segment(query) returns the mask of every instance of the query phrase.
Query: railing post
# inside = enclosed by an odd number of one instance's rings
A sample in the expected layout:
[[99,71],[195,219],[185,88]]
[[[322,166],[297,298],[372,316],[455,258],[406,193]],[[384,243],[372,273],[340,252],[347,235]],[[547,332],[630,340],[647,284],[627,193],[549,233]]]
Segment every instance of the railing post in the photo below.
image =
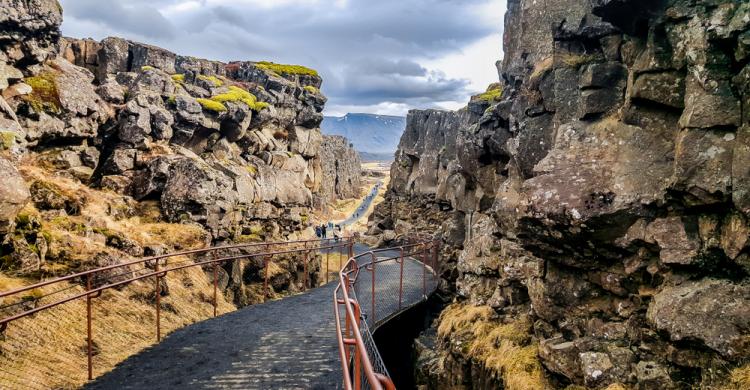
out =
[[427,266],[426,262],[425,251],[426,249],[423,247],[419,254],[419,256],[423,265],[423,296],[426,300],[427,295],[426,293],[427,289],[426,288]]
[[[213,266],[213,316],[215,317],[217,316],[217,312],[218,300],[217,301],[218,293],[218,263],[214,263]],[[216,259],[216,255],[214,252],[214,260]]]
[[303,291],[307,291],[308,279],[308,251],[305,251],[304,254],[303,260],[304,264],[303,268],[304,272],[303,287]]
[[[361,350],[360,352],[359,347],[355,342],[354,353],[354,378],[355,390],[361,390],[361,379],[362,363]],[[359,305],[355,302],[351,304],[354,306],[354,312],[355,318],[358,322],[361,321],[361,309]]]
[[[93,351],[92,328],[92,297],[90,293],[86,296],[87,306],[87,356],[88,378],[89,381],[93,379],[93,370],[92,359]],[[87,291],[91,292],[92,288],[92,274],[87,274]]]
[[371,269],[372,275],[371,298],[371,315],[372,319],[371,324],[374,325],[376,320],[375,307],[375,289],[376,269],[375,258],[376,260],[375,254],[371,252]]
[[266,255],[265,257],[264,255],[264,300],[262,301],[266,302],[267,299],[269,294],[269,288],[268,284],[269,278],[269,269],[270,255]]
[[399,290],[399,309],[400,311],[402,307],[403,289],[403,283],[404,261],[404,248],[400,246],[400,269]]
[[329,265],[330,249],[332,248],[327,248],[326,251],[326,255],[325,259],[326,265],[326,272],[325,270],[326,276],[326,284],[328,284],[329,280]]
[[160,282],[160,275],[158,274],[159,270],[159,261],[157,258],[155,268],[156,275],[155,276],[155,290],[156,312],[156,330],[157,342],[159,342],[161,338],[160,319],[160,297],[161,293]]

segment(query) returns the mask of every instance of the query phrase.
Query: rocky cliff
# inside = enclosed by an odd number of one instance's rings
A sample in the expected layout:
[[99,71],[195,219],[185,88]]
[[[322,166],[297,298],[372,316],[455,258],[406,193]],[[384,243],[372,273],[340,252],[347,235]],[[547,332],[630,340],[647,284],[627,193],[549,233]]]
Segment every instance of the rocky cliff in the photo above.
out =
[[457,302],[446,309],[438,324],[436,348],[421,354],[419,378],[436,388],[561,388],[571,385],[592,388],[747,388],[750,352],[750,265],[750,192],[750,6],[749,2],[661,0],[532,1],[510,0],[505,20],[504,59],[499,65],[500,80],[458,112],[412,111],[397,154],[387,199],[374,215],[369,233],[394,235],[413,228],[437,233],[446,242],[445,289],[457,292]]
[[208,228],[214,241],[235,239],[262,230],[264,236],[280,238],[295,234],[306,226],[303,222],[323,178],[318,151],[322,138],[319,128],[326,99],[318,92],[322,81],[315,71],[299,66],[287,66],[264,62],[235,62],[227,64],[176,55],[163,49],[114,37],[99,41],[58,38],[61,12],[55,1],[3,2],[3,39],[0,67],[3,148],[17,156],[30,154],[60,173],[97,187],[132,196],[136,201],[157,200],[166,220],[171,222],[194,221]]
[[320,150],[320,158],[322,170],[322,181],[320,187],[320,195],[323,205],[338,199],[358,198],[361,194],[361,161],[359,155],[354,149],[348,139],[342,136],[334,136],[324,135]]

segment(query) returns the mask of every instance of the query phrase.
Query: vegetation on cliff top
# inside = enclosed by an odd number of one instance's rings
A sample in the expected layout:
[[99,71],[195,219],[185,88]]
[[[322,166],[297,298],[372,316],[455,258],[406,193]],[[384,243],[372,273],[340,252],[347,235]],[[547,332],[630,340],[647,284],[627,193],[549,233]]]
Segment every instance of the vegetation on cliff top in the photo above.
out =
[[220,102],[209,99],[202,98],[198,98],[197,101],[203,108],[203,109],[214,112],[223,112],[227,111],[226,106]]
[[281,75],[285,74],[294,75],[302,75],[319,76],[317,71],[307,67],[299,65],[294,65],[278,64],[271,62],[262,61],[255,64],[256,67],[261,69],[275,73]]
[[488,102],[493,102],[498,101],[502,98],[503,89],[500,84],[492,84],[487,90],[486,92],[479,95],[477,95],[477,99]]
[[241,88],[236,86],[230,86],[228,92],[217,95],[211,98],[212,101],[222,104],[228,102],[242,102],[256,112],[269,107],[269,104],[265,102],[258,102],[256,96]]

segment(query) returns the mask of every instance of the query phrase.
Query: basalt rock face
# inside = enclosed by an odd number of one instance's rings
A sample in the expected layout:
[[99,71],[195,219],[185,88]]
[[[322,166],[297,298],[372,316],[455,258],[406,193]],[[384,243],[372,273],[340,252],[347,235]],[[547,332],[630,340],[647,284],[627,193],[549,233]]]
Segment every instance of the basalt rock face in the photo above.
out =
[[[163,217],[170,222],[196,222],[208,229],[214,242],[242,239],[293,238],[306,227],[306,218],[323,179],[319,153],[322,136],[319,128],[326,99],[319,91],[322,81],[316,72],[299,67],[280,67],[270,63],[238,62],[227,64],[177,55],[161,48],[117,38],[100,41],[60,38],[61,9],[56,0],[5,1],[0,9],[0,149],[12,159],[33,158],[59,174],[144,201],[159,201]],[[3,219],[13,220],[23,189],[3,193]]]
[[320,156],[322,172],[322,178],[321,189],[319,195],[322,199],[322,203],[327,203],[337,199],[355,198],[360,196],[361,178],[361,161],[359,155],[354,149],[351,143],[345,137],[339,136],[331,136],[325,135],[320,150]]
[[[747,40],[750,29],[750,4],[728,1],[534,1],[509,0],[504,41],[505,60],[499,64],[501,82],[457,112],[412,111],[392,171],[393,180],[385,203],[376,211],[370,233],[406,226],[434,231],[460,252],[455,269],[457,298],[469,304],[491,306],[504,322],[527,312],[533,320],[533,335],[550,388],[576,384],[600,389],[614,383],[645,389],[721,385],[729,370],[750,358],[749,277],[748,151],[750,147],[750,69]],[[445,215],[442,219],[420,217],[419,213],[400,213],[410,201]],[[470,351],[450,350],[450,339],[439,346],[452,361],[472,361]],[[434,374],[450,378],[451,369]],[[462,386],[475,387],[469,379]]]

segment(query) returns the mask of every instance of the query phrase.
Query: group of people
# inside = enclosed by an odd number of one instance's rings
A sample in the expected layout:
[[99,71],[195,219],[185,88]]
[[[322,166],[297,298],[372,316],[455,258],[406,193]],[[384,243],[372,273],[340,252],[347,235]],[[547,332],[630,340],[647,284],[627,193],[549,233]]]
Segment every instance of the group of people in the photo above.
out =
[[324,239],[329,238],[333,238],[338,239],[341,235],[341,226],[337,224],[338,225],[334,225],[330,222],[327,224],[322,224],[315,227],[315,232],[317,237]]

